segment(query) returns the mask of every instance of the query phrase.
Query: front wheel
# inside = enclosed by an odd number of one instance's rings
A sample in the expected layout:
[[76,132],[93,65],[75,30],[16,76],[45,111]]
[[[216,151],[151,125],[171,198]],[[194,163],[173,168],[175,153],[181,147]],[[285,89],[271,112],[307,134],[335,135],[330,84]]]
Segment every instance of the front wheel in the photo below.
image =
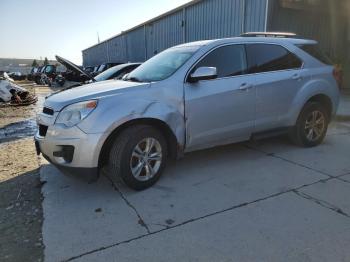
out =
[[290,131],[289,135],[291,139],[295,144],[306,147],[313,147],[321,144],[324,139],[327,132],[329,121],[329,114],[326,109],[323,105],[317,102],[310,102],[305,105],[301,112],[299,116],[296,124]]
[[167,156],[167,144],[165,139],[161,132],[151,126],[140,125],[127,128],[116,138],[112,145],[109,157],[110,168],[111,175],[118,175],[126,185],[136,190],[142,190],[152,186],[158,181],[166,164]]

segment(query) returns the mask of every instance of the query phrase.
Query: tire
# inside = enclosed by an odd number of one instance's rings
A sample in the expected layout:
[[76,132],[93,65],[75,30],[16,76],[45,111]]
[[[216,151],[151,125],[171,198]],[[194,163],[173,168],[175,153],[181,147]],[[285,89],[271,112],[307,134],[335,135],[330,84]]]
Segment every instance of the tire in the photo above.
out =
[[[136,125],[128,128],[121,132],[112,144],[109,156],[109,161],[110,167],[109,171],[111,176],[116,176],[122,180],[127,186],[135,190],[143,190],[150,187],[156,183],[160,177],[166,165],[167,157],[167,144],[164,137],[160,131],[150,126],[144,125]],[[148,154],[147,153],[149,147],[152,143],[153,140],[153,146]],[[152,157],[155,159],[150,159],[147,157]]]
[[291,141],[297,145],[304,147],[314,147],[322,143],[326,135],[330,118],[330,114],[327,110],[321,103],[315,102],[308,102],[303,108],[299,116],[295,126],[290,130],[289,135]]

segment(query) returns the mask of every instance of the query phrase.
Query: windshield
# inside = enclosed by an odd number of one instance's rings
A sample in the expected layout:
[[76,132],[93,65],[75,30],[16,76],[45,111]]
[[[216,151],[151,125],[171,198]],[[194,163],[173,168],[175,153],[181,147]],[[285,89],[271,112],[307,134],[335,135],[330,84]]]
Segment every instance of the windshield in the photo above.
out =
[[103,81],[108,79],[118,71],[123,69],[126,66],[124,65],[117,65],[119,66],[115,66],[103,72],[97,76],[95,77],[96,81]]
[[189,47],[173,48],[166,50],[150,59],[129,74],[125,80],[128,80],[142,82],[150,82],[163,80],[167,78],[173,74],[197,51],[199,47]]
[[54,67],[52,66],[47,66],[45,69],[45,73],[52,73],[54,71]]
[[101,67],[98,68],[98,72],[102,72],[105,68],[106,66],[107,65],[103,64],[99,66]]

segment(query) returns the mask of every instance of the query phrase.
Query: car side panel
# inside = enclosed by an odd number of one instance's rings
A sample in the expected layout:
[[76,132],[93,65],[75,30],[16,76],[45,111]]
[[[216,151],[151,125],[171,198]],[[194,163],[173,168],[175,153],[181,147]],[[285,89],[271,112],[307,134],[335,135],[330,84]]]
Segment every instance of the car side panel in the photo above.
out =
[[284,126],[289,110],[292,105],[294,99],[303,85],[311,79],[310,71],[306,69],[294,69],[290,70],[279,71],[256,74],[255,78],[257,93],[256,106],[257,110],[256,115],[255,132],[259,132]]
[[[206,81],[201,81],[193,84],[185,83],[185,106],[187,138],[186,145],[189,151],[201,148],[205,148],[217,145],[230,143],[226,141],[235,142],[249,139],[254,127],[255,113],[255,98],[254,77],[243,75],[241,76],[224,78]],[[239,89],[245,85],[251,86],[246,90]]]
[[332,104],[332,115],[335,115],[338,108],[339,102],[339,90],[337,86],[336,80],[333,78],[332,73],[333,68],[330,66],[325,66],[316,68],[309,69],[312,71],[312,75],[311,80],[306,83],[299,91],[298,93],[294,98],[285,121],[285,126],[294,126],[302,109],[309,99],[317,95],[325,95],[331,100]]

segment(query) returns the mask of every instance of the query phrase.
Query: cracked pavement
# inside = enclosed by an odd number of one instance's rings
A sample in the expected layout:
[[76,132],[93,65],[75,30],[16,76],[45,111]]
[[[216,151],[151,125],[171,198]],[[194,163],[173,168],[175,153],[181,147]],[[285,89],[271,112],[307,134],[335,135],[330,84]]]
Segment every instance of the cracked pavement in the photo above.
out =
[[43,188],[43,209],[44,213],[43,236],[45,247],[45,261],[318,261],[350,261],[350,223],[350,164],[349,158],[350,144],[350,97],[344,96],[336,120],[332,123],[324,143],[320,147],[304,149],[292,145],[284,138],[274,138],[226,146],[187,154],[185,158],[170,164],[160,180],[153,188],[140,192],[132,191],[113,178],[103,176],[97,183],[87,184],[75,178],[62,175],[56,168],[48,164],[41,167],[41,179],[46,182]]

